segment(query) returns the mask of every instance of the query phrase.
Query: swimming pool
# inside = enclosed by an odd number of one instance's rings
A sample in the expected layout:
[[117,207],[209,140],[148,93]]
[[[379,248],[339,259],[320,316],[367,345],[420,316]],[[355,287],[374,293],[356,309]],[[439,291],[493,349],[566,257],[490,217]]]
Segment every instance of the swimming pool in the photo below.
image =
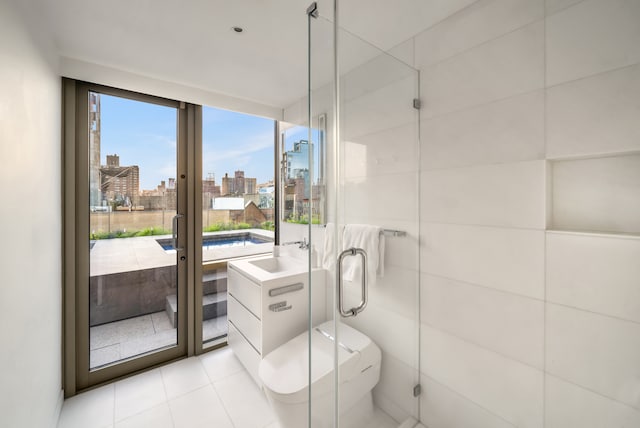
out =
[[[214,249],[212,248],[239,247],[245,247],[259,244],[272,243],[274,239],[249,232],[238,233],[219,235],[211,235],[203,237],[203,250]],[[166,252],[175,252],[172,239],[158,239],[157,242]]]

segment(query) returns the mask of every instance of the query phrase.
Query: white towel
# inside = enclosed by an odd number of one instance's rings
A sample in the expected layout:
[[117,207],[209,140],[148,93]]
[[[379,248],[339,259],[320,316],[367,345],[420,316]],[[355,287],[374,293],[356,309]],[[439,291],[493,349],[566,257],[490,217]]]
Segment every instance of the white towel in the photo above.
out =
[[322,258],[322,267],[328,271],[335,272],[335,267],[338,255],[338,247],[339,237],[342,233],[343,227],[337,225],[333,223],[327,223],[324,232],[324,242]]
[[[367,269],[368,281],[370,285],[375,285],[376,281],[376,276],[384,276],[384,261],[385,241],[383,231],[380,227],[369,225],[353,224],[349,224],[345,226],[343,234],[343,250],[351,248],[361,248],[367,253]],[[343,266],[343,278],[350,281],[359,281],[361,276],[361,272],[362,261],[360,255],[348,256],[344,259]]]

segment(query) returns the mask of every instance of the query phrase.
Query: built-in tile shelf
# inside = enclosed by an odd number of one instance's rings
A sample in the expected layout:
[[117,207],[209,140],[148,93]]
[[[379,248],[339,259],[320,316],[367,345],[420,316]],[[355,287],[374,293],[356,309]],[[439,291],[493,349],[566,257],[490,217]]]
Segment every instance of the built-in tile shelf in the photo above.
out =
[[574,230],[552,229],[547,229],[546,232],[555,234],[570,235],[590,237],[612,238],[627,239],[636,240],[640,240],[640,233],[612,232],[601,231],[587,230]]
[[640,235],[640,154],[636,152],[621,155],[557,160],[549,161],[549,201],[550,207],[548,229],[554,230],[627,235]]

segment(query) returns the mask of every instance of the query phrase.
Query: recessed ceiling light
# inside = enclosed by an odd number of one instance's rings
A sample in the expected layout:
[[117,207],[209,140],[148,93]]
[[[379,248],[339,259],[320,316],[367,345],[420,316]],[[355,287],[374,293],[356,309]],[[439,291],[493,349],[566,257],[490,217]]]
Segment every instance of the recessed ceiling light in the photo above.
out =
[[234,26],[233,28],[232,26],[232,30],[237,33],[241,33],[245,30],[243,28],[238,26]]

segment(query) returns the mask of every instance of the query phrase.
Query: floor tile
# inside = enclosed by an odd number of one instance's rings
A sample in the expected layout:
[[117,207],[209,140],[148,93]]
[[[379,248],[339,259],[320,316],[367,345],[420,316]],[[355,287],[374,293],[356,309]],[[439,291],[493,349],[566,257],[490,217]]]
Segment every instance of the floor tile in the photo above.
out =
[[164,403],[160,405],[147,410],[134,416],[125,419],[119,422],[115,426],[115,428],[173,428],[174,426],[170,409],[168,403]]
[[[201,388],[174,399],[169,402],[175,428],[209,428],[213,427],[218,428],[234,428],[227,414],[212,385],[207,385]],[[235,425],[239,428],[243,425]]]
[[114,420],[114,385],[112,384],[83,393],[77,395],[69,399],[65,400],[58,423],[58,428],[101,428],[112,427]]
[[206,353],[199,357],[212,383],[221,380],[226,377],[244,370],[243,366],[233,352],[229,346],[221,349]]
[[166,402],[167,399],[161,372],[158,368],[115,383],[115,421],[117,422],[157,406]]
[[236,427],[255,428],[262,428],[270,424],[275,421],[275,416],[265,396],[247,372],[244,370],[235,374],[213,384],[224,406]]
[[198,358],[190,358],[162,367],[161,369],[168,400],[192,391],[210,383],[208,376],[203,366]]

